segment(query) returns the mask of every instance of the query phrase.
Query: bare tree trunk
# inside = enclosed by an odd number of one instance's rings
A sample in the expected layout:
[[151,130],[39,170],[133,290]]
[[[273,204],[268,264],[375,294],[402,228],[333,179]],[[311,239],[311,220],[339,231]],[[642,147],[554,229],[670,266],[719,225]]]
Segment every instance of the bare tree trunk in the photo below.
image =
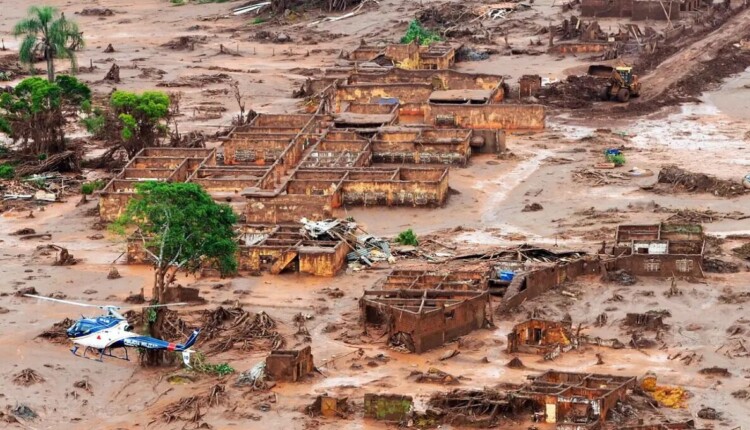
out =
[[45,48],[45,54],[47,65],[47,73],[49,82],[54,82],[55,77],[54,64],[54,60],[51,48],[48,44]]
[[[165,312],[165,308],[160,307],[156,308],[148,308],[144,309],[148,328],[149,335],[158,339],[163,339],[163,330]],[[155,267],[154,284],[152,295],[152,300],[163,304],[166,287],[165,279],[168,273],[168,267],[159,266]],[[165,363],[166,354],[163,351],[145,350],[141,365],[150,366],[159,366]],[[152,315],[152,319],[147,317]],[[155,319],[153,316],[155,311]]]

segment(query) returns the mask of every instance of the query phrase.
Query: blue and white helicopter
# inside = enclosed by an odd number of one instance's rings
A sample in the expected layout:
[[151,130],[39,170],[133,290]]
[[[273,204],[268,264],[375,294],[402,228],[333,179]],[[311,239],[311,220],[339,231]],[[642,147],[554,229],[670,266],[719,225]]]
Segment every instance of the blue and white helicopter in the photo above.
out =
[[[67,336],[73,343],[72,353],[78,357],[89,358],[85,355],[91,350],[97,351],[99,356],[96,360],[101,362],[105,356],[129,361],[127,347],[137,347],[152,350],[163,350],[181,352],[183,360],[186,366],[190,367],[190,356],[194,351],[189,348],[195,343],[200,332],[199,328],[195,329],[184,344],[178,344],[128,331],[130,327],[126,318],[118,312],[122,307],[110,305],[96,305],[28,294],[24,296],[76,306],[98,308],[106,311],[107,315],[89,318],[83,317],[75,322],[66,332]],[[186,305],[186,303],[173,303],[171,304],[142,306],[142,308]],[[121,348],[125,351],[125,357],[119,357],[112,353],[112,349]],[[80,347],[85,347],[82,354],[77,353]]]

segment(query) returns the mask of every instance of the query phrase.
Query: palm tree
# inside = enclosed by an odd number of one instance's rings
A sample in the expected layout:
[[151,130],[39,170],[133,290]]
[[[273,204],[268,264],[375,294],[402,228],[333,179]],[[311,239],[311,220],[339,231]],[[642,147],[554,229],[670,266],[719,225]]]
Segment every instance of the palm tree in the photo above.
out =
[[77,65],[74,49],[84,46],[83,38],[75,22],[67,20],[63,13],[57,18],[58,10],[50,6],[31,6],[28,11],[28,17],[23,19],[16,24],[13,30],[14,37],[24,36],[19,52],[19,58],[21,62],[29,64],[33,69],[33,62],[37,55],[42,54],[47,63],[47,75],[50,82],[54,81],[55,76],[54,63],[54,58],[68,58],[71,63],[71,70],[75,72]]

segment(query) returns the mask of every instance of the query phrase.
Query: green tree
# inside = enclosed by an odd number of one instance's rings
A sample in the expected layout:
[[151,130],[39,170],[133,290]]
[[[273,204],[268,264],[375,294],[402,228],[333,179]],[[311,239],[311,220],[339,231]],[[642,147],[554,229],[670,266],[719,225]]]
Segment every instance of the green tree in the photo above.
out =
[[123,91],[116,91],[111,95],[110,104],[115,114],[120,121],[123,146],[130,157],[134,156],[142,148],[157,145],[159,136],[163,134],[167,127],[166,123],[170,114],[170,97],[166,93],[158,91],[146,91],[139,95],[131,92]]
[[64,128],[67,123],[66,117],[78,114],[82,106],[91,99],[91,90],[73,76],[60,75],[53,83],[38,77],[28,78],[20,82],[11,92],[0,95],[0,131],[9,135],[14,142],[21,141],[25,151],[35,154],[50,154],[65,151],[65,139]]
[[46,60],[48,80],[52,83],[55,79],[54,58],[60,58],[70,59],[71,69],[74,74],[77,67],[75,49],[85,46],[83,38],[76,23],[65,18],[64,14],[60,14],[56,8],[49,6],[31,6],[28,10],[28,17],[23,19],[16,24],[13,30],[14,37],[24,36],[19,51],[19,58],[21,62],[29,64],[33,69],[33,61],[40,55]]
[[199,185],[191,183],[175,183],[151,181],[136,184],[136,195],[129,203],[123,214],[112,227],[121,231],[127,226],[136,226],[141,232],[144,242],[144,247],[155,269],[152,299],[163,303],[166,289],[172,283],[177,272],[182,270],[193,274],[206,264],[216,267],[223,276],[236,272],[237,264],[235,255],[237,248],[233,226],[237,219],[230,206],[216,203]]

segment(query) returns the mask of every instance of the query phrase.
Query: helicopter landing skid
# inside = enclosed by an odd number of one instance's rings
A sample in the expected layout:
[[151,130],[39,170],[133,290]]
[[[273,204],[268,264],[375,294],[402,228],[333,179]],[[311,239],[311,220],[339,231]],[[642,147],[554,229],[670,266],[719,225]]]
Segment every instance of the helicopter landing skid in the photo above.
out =
[[[76,356],[82,358],[88,359],[100,362],[103,362],[103,357],[110,357],[120,359],[125,361],[129,361],[128,353],[127,348],[123,348],[125,352],[125,357],[121,357],[113,354],[112,348],[107,348],[99,349],[86,346],[82,354],[78,354],[79,346],[74,346],[70,351]],[[98,352],[99,357],[97,358],[88,357],[86,356],[89,351],[90,350]]]

